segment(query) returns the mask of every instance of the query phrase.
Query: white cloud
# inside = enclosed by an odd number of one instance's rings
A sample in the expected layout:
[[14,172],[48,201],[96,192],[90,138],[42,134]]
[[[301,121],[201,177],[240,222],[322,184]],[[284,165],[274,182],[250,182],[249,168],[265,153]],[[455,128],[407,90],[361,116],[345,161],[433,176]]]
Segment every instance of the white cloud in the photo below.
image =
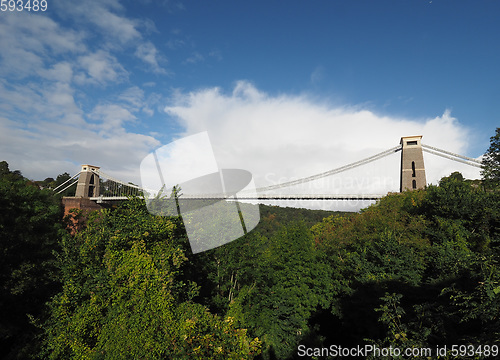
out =
[[71,83],[73,76],[73,69],[71,64],[67,62],[60,62],[55,64],[49,69],[43,69],[43,68],[38,71],[40,76],[47,80],[58,81],[58,82]]
[[80,66],[84,69],[85,74],[79,74],[75,80],[79,83],[89,83],[105,85],[109,82],[121,82],[127,80],[128,76],[128,72],[123,67],[114,56],[107,52],[102,50],[83,56],[79,57],[78,62]]
[[123,125],[124,123],[136,120],[136,118],[128,109],[123,106],[116,104],[108,104],[102,105],[103,104],[95,106],[89,117],[100,122],[99,129],[101,134],[107,137],[116,133],[120,133],[124,132]]
[[141,30],[147,35],[157,31],[156,26],[152,20],[148,19],[136,19],[125,16],[124,12],[125,10],[118,0],[88,0],[84,2],[73,0],[68,0],[62,5],[57,6],[59,13],[75,22],[75,25],[80,26],[86,32],[95,32],[100,37],[101,49],[106,49],[106,51],[122,51],[128,48],[132,47],[136,48],[135,56],[147,64],[154,73],[161,74],[167,74],[166,70],[160,66],[160,63],[166,61],[154,44],[149,41],[145,40]]
[[80,164],[89,163],[102,166],[115,176],[126,181],[139,182],[138,168],[141,160],[153,149],[161,145],[154,137],[126,131],[122,126],[124,121],[134,120],[134,116],[125,109],[112,105],[96,108],[94,114],[99,121],[97,124],[66,123],[43,120],[26,123],[0,118],[0,152],[3,160],[7,160],[15,169],[21,169],[26,176],[37,180],[55,176],[65,171],[76,173],[79,169]]
[[[327,171],[362,159],[398,145],[401,136],[422,135],[424,143],[457,153],[466,154],[468,145],[468,131],[446,110],[442,116],[418,120],[378,115],[368,110],[319,104],[305,96],[270,96],[247,82],[238,82],[231,94],[223,94],[219,88],[211,88],[185,94],[177,93],[171,105],[165,109],[168,114],[175,117],[186,130],[185,135],[208,131],[220,168],[241,168],[253,172],[257,187],[270,185]],[[399,180],[400,152],[359,168],[328,178],[282,191],[296,193],[382,193],[399,190]],[[425,153],[427,181],[433,183],[454,171],[462,171],[467,178],[479,177],[479,170]]]
[[127,89],[120,94],[118,98],[131,106],[136,110],[143,106],[144,102],[144,90],[136,86],[134,86]]
[[185,41],[181,39],[171,39],[166,42],[166,46],[171,50],[176,50],[185,46],[186,46],[186,41]]
[[311,84],[315,85],[321,82],[325,77],[325,70],[323,66],[317,66],[311,74],[310,76],[310,80]]
[[223,57],[221,53],[221,51],[216,49],[209,52],[209,56],[217,60],[218,61],[222,61]]
[[[85,2],[69,0],[49,4],[51,11],[34,15],[21,12],[12,12],[0,17],[0,121],[0,160],[7,160],[13,168],[22,170],[25,175],[36,180],[55,176],[64,171],[77,172],[81,163],[93,163],[111,170],[118,178],[138,182],[138,165],[151,149],[160,145],[154,137],[133,132],[127,127],[132,123],[137,126],[138,114],[151,117],[161,98],[157,93],[145,92],[138,87],[128,84],[126,90],[123,84],[128,82],[131,68],[125,68],[126,62],[120,57],[128,51],[134,58],[134,49],[140,48],[137,56],[157,73],[166,73],[160,66],[162,58],[156,47],[145,39],[141,31],[154,32],[154,23],[149,20],[138,20],[128,17],[118,0],[90,0]],[[98,92],[108,85],[106,93]],[[93,93],[95,84],[98,89]]]
[[11,41],[9,44],[15,43],[28,49],[38,53],[42,53],[48,49],[57,53],[76,52],[80,52],[85,50],[81,42],[83,34],[77,32],[70,29],[62,29],[55,21],[44,15],[33,16],[20,12],[15,12],[2,17],[2,26],[15,31],[15,36],[11,33],[5,33],[2,40],[7,42],[10,37]]
[[[151,93],[146,96],[144,90],[136,86],[134,86],[127,89],[121,93],[118,97],[118,99],[123,105],[125,107],[132,112],[136,112],[140,111],[152,117],[155,113],[154,109],[163,101],[163,97],[159,94],[155,93]],[[165,104],[163,102],[162,106]]]
[[202,62],[206,59],[200,54],[201,53],[195,52],[194,53],[184,61],[187,63],[193,64],[197,63]]
[[59,13],[63,16],[69,17],[77,24],[92,24],[95,30],[99,31],[106,40],[108,40],[108,45],[111,46],[117,42],[122,45],[132,41],[141,40],[141,35],[137,28],[140,23],[122,15],[124,9],[118,0],[86,0],[85,2],[74,0],[66,0],[64,3],[54,4]]
[[208,59],[214,59],[217,61],[221,61],[222,57],[221,52],[217,50],[212,50],[214,51],[211,51],[205,56],[200,53],[196,51],[192,52],[191,56],[190,56],[182,63],[187,64],[193,64],[202,63],[206,61]]
[[152,20],[148,19],[142,19],[140,22],[142,27],[144,28],[147,34],[156,33],[160,33],[155,24]]
[[92,163],[111,170],[114,175],[125,180],[138,182],[138,167],[142,159],[152,149],[160,145],[154,137],[130,132],[125,129],[126,122],[136,121],[135,110],[120,102],[100,104],[87,116],[74,99],[74,91],[68,83],[58,81],[35,85],[7,85],[0,80],[0,148],[1,160],[6,160],[16,169],[21,169],[26,176],[36,180],[55,176],[65,171],[76,173],[81,163]]
[[140,39],[142,37],[136,27],[135,22],[129,19],[106,10],[95,8],[90,17],[89,15],[89,20],[93,22],[102,29],[104,33],[109,34],[110,37],[118,39],[123,44],[127,43],[127,42]]
[[46,119],[51,119],[52,121],[79,124],[83,123],[82,117],[83,113],[79,107],[75,103],[73,95],[74,91],[68,83],[60,82],[46,82],[38,84],[31,83],[25,84],[9,84],[0,82],[0,107],[4,116],[22,123],[35,122]]
[[153,72],[160,74],[167,74],[166,70],[159,65],[159,61],[161,58],[157,49],[151,42],[146,42],[139,45],[135,53],[136,56],[150,66]]
[[44,62],[51,59],[49,58],[55,55],[80,53],[86,50],[83,40],[83,34],[67,29],[63,29],[51,19],[43,15],[31,16],[21,13],[9,13],[8,16],[0,16],[0,47],[2,50],[0,53],[0,75],[8,78],[21,79],[31,75],[34,75],[44,67]]

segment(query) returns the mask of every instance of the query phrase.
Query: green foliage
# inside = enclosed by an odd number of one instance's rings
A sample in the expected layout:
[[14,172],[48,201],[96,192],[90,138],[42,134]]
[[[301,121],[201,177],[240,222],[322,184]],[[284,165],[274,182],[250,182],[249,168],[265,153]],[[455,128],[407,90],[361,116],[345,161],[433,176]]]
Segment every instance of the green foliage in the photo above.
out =
[[10,172],[8,163],[5,161],[1,161],[0,164],[0,178],[6,181],[10,182],[14,182],[26,180],[23,178],[21,171],[17,170],[11,171]]
[[[180,217],[151,216],[142,201],[134,198],[118,208],[91,213],[74,235],[62,234],[60,201],[48,191],[43,191],[1,162],[0,167],[0,231],[2,252],[0,306],[7,311],[0,321],[1,346],[11,352],[7,358],[29,358],[38,349],[36,324],[44,329],[42,359],[296,359],[297,346],[327,347],[333,344],[352,347],[369,342],[383,348],[432,347],[457,344],[492,344],[500,337],[500,192],[484,188],[456,173],[425,189],[389,195],[356,215],[261,206],[261,222],[249,234],[218,248],[192,255]],[[62,180],[64,174],[54,180],[49,178],[37,184],[43,187]],[[43,305],[51,295],[49,317],[44,316]],[[56,294],[58,281],[63,288]],[[11,346],[12,339],[20,339]]]
[[2,162],[0,168],[0,252],[2,259],[0,263],[0,304],[2,316],[0,318],[0,351],[5,359],[24,359],[33,357],[37,353],[39,331],[32,322],[44,317],[44,303],[57,291],[59,278],[52,252],[57,249],[58,240],[62,232],[62,210],[58,199],[48,190],[41,190],[15,172],[11,173],[6,162]]
[[[298,230],[295,223],[281,220],[272,212],[264,215],[256,231],[203,257],[203,263],[212,265],[205,268],[212,292],[201,290],[205,298],[212,296],[208,304],[222,314],[230,314],[254,336],[263,340],[263,358],[287,359],[294,357],[293,351],[297,345],[306,343],[316,346],[339,344],[354,346],[369,341],[380,346],[432,346],[457,343],[466,339],[476,343],[486,339],[479,334],[481,326],[493,329],[497,324],[493,315],[480,318],[479,314],[485,314],[478,301],[472,303],[476,312],[465,309],[468,297],[477,297],[487,304],[476,283],[484,281],[479,265],[481,257],[487,255],[498,260],[499,201],[497,193],[486,193],[456,173],[425,190],[389,195],[359,214],[333,215],[307,229]],[[491,284],[489,294],[494,294],[490,306],[496,311],[497,287]],[[465,311],[477,315],[473,319],[462,316]]]
[[429,186],[426,192],[426,197],[416,213],[423,215],[433,224],[428,227],[428,235],[433,242],[440,242],[452,238],[457,240],[464,239],[474,250],[482,252],[487,251],[491,242],[496,243],[500,235],[500,228],[499,197],[498,193],[485,192],[481,189],[457,178],[449,177],[441,180],[439,186]]
[[[62,174],[61,174],[56,177],[55,181],[47,183],[46,185],[47,178],[44,185],[45,185],[53,189],[64,183],[69,180],[72,176],[68,173],[66,172]],[[76,184],[69,186],[74,180],[67,182],[64,186],[61,186],[57,191],[65,190],[59,195],[64,196],[75,196],[76,189],[77,185]],[[69,188],[65,189],[65,187]]]
[[491,341],[491,339],[498,339],[500,335],[500,319],[497,317],[500,312],[500,270],[498,266],[498,257],[487,256],[478,256],[473,263],[466,279],[460,283],[453,284],[443,290],[451,300],[450,308],[460,319],[460,323],[474,326],[473,331],[467,331],[463,336],[470,343],[478,345]]
[[368,243],[359,251],[352,251],[348,248],[338,253],[342,256],[349,265],[348,270],[352,279],[359,283],[373,282],[382,283],[388,281],[400,281],[406,284],[415,285],[420,284],[425,267],[424,256],[424,252],[417,248],[398,240],[391,231],[379,234],[379,240]]
[[207,254],[207,262],[215,266],[206,269],[216,290],[213,296],[213,303],[219,311],[226,312],[237,321],[238,325],[248,328],[249,333],[263,341],[263,358],[285,359],[290,356],[300,341],[314,331],[308,321],[319,308],[328,308],[332,292],[331,269],[326,262],[321,260],[322,254],[315,248],[311,234],[305,225],[300,223],[294,223],[284,227],[280,227],[270,239],[255,232]]
[[420,202],[420,191],[416,191],[403,194],[397,194],[389,195],[380,200],[377,204],[365,209],[361,214],[357,214],[347,217],[332,217],[324,219],[322,223],[313,226],[312,230],[318,243],[322,247],[328,252],[336,250],[338,246],[351,246],[355,249],[361,250],[367,243],[375,241],[379,238],[381,234],[388,232],[392,233],[394,237],[403,243],[417,246],[422,246],[427,242],[421,238],[421,229],[426,225],[423,217],[412,214],[408,209]]
[[344,290],[332,304],[332,312],[338,316],[338,329],[329,340],[354,345],[368,341],[383,347],[432,346],[467,342],[475,344],[491,343],[498,331],[498,303],[500,299],[500,289],[498,281],[499,201],[498,193],[484,192],[456,173],[442,180],[438,186],[431,186],[424,190],[386,196],[381,201],[358,214],[348,217],[327,218],[312,228],[318,246],[328,254],[331,263],[344,281]]
[[349,217],[325,218],[322,223],[315,225],[312,229],[319,247],[327,253],[332,264],[341,272],[344,278],[349,279],[351,283],[380,282],[396,280],[400,280],[408,284],[420,284],[425,265],[425,250],[428,245],[427,239],[422,234],[420,230],[426,226],[426,220],[419,216],[414,216],[405,210],[407,203],[414,204],[417,192],[409,192],[401,195],[390,195],[381,200],[378,204],[367,209],[360,214]]
[[379,299],[384,303],[374,310],[381,313],[379,321],[386,325],[388,329],[388,336],[385,340],[392,345],[399,345],[407,341],[407,329],[402,320],[402,318],[405,314],[405,310],[400,306],[400,302],[403,295],[394,293],[390,294],[386,292],[384,296]]
[[149,214],[140,200],[129,200],[126,205],[114,211],[106,210],[91,215],[84,230],[73,236],[65,236],[60,255],[60,264],[63,277],[63,289],[51,303],[51,320],[46,324],[47,334],[45,353],[49,359],[128,359],[133,358],[156,359],[244,359],[251,358],[259,351],[260,341],[247,338],[245,330],[235,328],[230,318],[223,319],[209,313],[205,307],[192,301],[199,289],[195,283],[183,278],[183,267],[188,260],[186,256],[186,243],[177,218],[156,217]]
[[500,186],[500,128],[497,128],[494,136],[490,137],[490,146],[484,155],[482,162],[482,169],[481,174],[484,180],[489,187],[496,187]]

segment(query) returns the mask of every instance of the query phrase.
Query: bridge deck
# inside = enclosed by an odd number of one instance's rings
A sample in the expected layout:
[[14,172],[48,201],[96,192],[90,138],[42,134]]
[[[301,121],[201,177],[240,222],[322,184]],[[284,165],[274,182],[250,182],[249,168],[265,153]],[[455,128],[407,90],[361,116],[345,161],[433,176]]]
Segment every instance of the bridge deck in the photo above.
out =
[[[258,195],[242,195],[237,197],[238,200],[377,200],[385,196],[384,194],[350,194],[346,195],[336,194],[304,194],[300,195],[292,194],[289,195],[285,194],[279,194],[275,195],[271,194],[262,194]],[[222,196],[205,194],[203,195],[186,195],[182,196],[182,199],[196,200],[199,199],[216,199],[235,200],[235,198],[231,196]],[[113,201],[126,200],[129,198],[125,196],[119,197],[109,197],[103,196],[101,197],[92,197],[89,199],[97,202],[108,201]]]

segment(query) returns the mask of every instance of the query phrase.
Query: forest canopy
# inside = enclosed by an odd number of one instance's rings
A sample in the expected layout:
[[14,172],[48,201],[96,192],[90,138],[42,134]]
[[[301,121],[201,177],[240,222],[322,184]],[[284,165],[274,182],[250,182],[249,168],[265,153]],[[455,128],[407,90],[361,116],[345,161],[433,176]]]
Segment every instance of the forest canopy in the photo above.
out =
[[[0,305],[4,315],[0,320],[0,351],[10,359],[304,359],[299,349],[323,349],[333,345],[347,347],[369,344],[381,348],[431,348],[465,344],[475,347],[500,345],[500,193],[498,185],[489,178],[482,182],[470,181],[457,172],[424,189],[387,195],[375,204],[357,213],[338,213],[266,206],[261,206],[261,222],[252,232],[228,244],[196,255],[191,252],[181,218],[155,216],[148,212],[143,200],[134,197],[117,208],[85,213],[76,211],[71,215],[83,221],[79,231],[68,231],[58,197],[50,189],[56,181],[50,178],[43,184],[24,179],[20,171],[10,171],[7,162],[0,164],[0,244],[3,257],[0,275]],[[449,351],[445,358],[485,358],[487,353],[476,353],[457,357]],[[330,354],[323,354],[316,359],[335,358]],[[365,358],[381,358],[368,353]]]

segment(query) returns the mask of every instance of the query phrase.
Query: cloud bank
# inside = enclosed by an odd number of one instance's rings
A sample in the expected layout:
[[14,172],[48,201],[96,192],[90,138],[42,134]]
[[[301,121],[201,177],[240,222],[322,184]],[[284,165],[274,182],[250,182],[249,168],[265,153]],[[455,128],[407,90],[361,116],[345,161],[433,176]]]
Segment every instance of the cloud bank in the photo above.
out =
[[[162,74],[167,72],[162,66],[166,61],[153,44],[143,39],[144,26],[140,21],[126,17],[123,8],[117,0],[91,1],[84,4],[73,0],[60,4],[53,4],[51,15],[58,14],[53,18],[41,13],[34,16],[21,12],[11,12],[0,18],[0,137],[0,160],[7,160],[13,169],[20,169],[27,177],[37,180],[56,176],[65,171],[77,173],[80,164],[89,163],[109,169],[117,176],[129,181],[138,181],[138,176],[133,177],[142,158],[153,148],[162,145],[150,134],[143,134],[130,128],[130,124],[143,124],[154,114],[160,95],[156,93],[145,94],[143,90],[130,84],[129,75],[136,64],[149,73]],[[124,57],[129,52],[135,56]],[[93,91],[102,94],[94,96]]]
[[[218,88],[209,88],[187,93],[177,93],[165,111],[176,119],[185,130],[184,136],[207,130],[220,168],[241,168],[252,172],[257,187],[272,185],[324,172],[368,157],[398,145],[402,136],[423,135],[423,143],[460,154],[467,154],[469,133],[447,109],[442,115],[426,119],[410,119],[379,115],[371,111],[354,107],[341,107],[318,102],[305,95],[281,95],[273,96],[261,91],[247,81],[239,81],[228,95]],[[399,191],[400,152],[356,169],[306,184],[279,190],[282,193],[305,194],[309,193],[368,194],[381,194],[390,191]],[[424,158],[428,183],[437,183],[441,178],[459,170],[468,178],[479,178],[479,169],[441,158],[424,152]]]

